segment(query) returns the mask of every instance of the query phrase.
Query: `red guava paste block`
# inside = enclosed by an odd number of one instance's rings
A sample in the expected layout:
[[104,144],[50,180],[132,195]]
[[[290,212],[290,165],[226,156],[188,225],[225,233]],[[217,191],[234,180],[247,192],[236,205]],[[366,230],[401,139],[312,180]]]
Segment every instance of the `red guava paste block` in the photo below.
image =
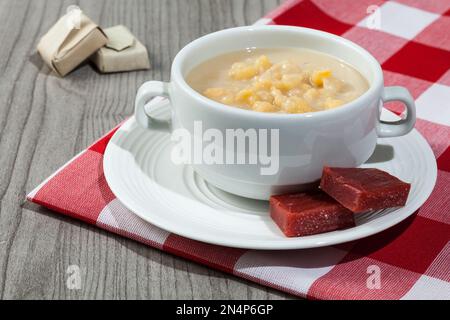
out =
[[341,205],[326,194],[319,190],[314,191],[294,194],[276,195],[270,197],[270,213],[272,218],[287,237],[293,237],[310,235],[327,232],[350,227],[355,225],[353,213]]
[[324,167],[320,185],[321,189],[336,200],[345,207],[356,213],[393,207],[404,206],[407,200],[410,188],[410,184],[402,181],[386,172],[377,169],[369,168],[336,168]]

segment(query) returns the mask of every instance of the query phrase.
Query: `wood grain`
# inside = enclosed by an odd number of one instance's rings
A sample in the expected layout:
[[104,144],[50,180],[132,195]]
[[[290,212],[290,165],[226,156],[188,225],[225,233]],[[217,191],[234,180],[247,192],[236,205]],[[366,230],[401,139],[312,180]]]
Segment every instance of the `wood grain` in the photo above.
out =
[[[279,4],[280,0],[141,0],[126,0],[80,1],[76,3],[94,20],[104,27],[120,24],[128,26],[149,49],[153,68],[148,71],[100,75],[87,64],[63,79],[56,77],[43,63],[35,51],[37,41],[74,1],[40,0],[0,0],[0,78],[0,298],[7,299],[234,299],[269,299],[292,298],[287,295],[187,261],[54,213],[41,207],[25,203],[25,194],[59,167],[132,112],[136,88],[147,79],[168,80],[171,61],[180,48],[197,37],[216,30],[239,25],[250,24]],[[81,290],[68,289],[66,283],[68,276],[66,272],[69,265],[79,265],[81,272]]]

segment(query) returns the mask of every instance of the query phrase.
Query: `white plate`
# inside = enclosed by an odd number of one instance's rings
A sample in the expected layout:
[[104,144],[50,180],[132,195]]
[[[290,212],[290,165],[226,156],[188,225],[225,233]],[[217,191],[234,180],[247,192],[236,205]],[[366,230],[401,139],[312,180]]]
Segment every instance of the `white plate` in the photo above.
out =
[[[430,194],[435,184],[437,172],[435,157],[425,139],[415,130],[404,137],[379,139],[375,153],[363,167],[374,167],[388,172],[407,182],[412,184],[407,204],[403,208],[390,209],[358,215],[355,228],[296,238],[286,238],[271,219],[268,213],[268,202],[243,198],[226,193],[210,185],[198,176],[189,166],[173,164],[170,159],[171,143],[169,134],[158,131],[151,131],[140,128],[132,117],[114,134],[106,149],[103,162],[106,179],[112,191],[124,205],[143,219],[156,226],[185,237],[209,243],[232,247],[259,249],[294,249],[318,247],[336,244],[358,239],[380,232],[400,222],[412,214],[423,204]],[[161,103],[158,107],[153,108],[155,116],[168,116],[169,110]],[[382,113],[385,120],[396,120],[397,116],[387,111]]]

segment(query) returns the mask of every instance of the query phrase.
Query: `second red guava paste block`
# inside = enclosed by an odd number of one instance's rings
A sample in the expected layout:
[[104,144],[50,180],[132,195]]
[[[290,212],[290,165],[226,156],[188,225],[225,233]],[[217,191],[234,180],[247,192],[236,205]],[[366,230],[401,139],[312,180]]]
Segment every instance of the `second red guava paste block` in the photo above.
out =
[[352,212],[341,205],[322,191],[318,190],[309,192],[271,196],[270,201],[270,213],[272,218],[287,237],[293,237],[310,235],[342,229],[355,226],[354,217]]
[[324,167],[320,187],[325,192],[336,200],[345,207],[356,213],[393,207],[404,206],[407,200],[410,188],[410,184],[404,182],[386,172],[377,169],[369,168],[336,168]]

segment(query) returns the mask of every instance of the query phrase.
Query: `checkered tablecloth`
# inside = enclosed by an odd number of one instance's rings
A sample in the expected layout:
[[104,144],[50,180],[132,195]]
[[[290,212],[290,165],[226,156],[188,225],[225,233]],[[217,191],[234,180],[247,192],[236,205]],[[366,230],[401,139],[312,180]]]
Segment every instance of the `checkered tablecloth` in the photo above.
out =
[[[160,229],[140,219],[122,205],[111,192],[105,180],[102,165],[104,150],[114,130],[70,161],[28,195],[29,200],[59,212],[145,244],[252,281],[300,296],[316,299],[416,299],[439,298],[450,299],[450,64],[450,0],[423,1],[419,0],[384,1],[378,0],[294,0],[287,2],[257,23],[303,26],[338,34],[363,46],[375,56],[384,68],[385,85],[400,85],[408,88],[416,100],[418,118],[416,127],[430,144],[436,157],[439,169],[436,187],[427,202],[411,217],[402,223],[379,234],[352,243],[316,249],[285,251],[265,251],[237,249],[211,245],[187,239]],[[401,113],[400,105],[390,104],[389,108]]]

